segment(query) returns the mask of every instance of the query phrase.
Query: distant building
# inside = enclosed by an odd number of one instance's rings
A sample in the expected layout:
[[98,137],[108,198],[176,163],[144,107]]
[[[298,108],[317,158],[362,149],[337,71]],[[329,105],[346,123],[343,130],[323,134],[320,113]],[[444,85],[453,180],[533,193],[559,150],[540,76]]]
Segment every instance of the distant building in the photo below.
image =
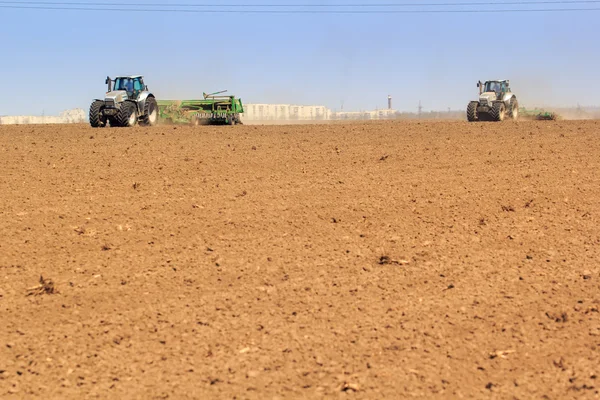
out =
[[381,110],[370,111],[348,112],[337,112],[332,114],[332,119],[341,120],[376,120],[396,118],[397,116],[397,111],[390,109],[385,109]]
[[315,105],[310,105],[272,104],[245,104],[242,119],[252,121],[270,121],[293,120],[304,120],[308,121],[323,120],[329,120],[331,117],[331,112],[327,107]]
[[78,123],[85,123],[87,116],[83,109],[74,109],[61,112],[58,116],[0,116],[0,125],[27,124],[55,124]]
[[372,111],[350,112],[333,112],[325,106],[311,105],[275,104],[244,104],[244,110],[243,119],[250,121],[283,121],[288,120],[292,121],[297,120],[301,121],[336,120],[354,119],[357,120],[369,120],[388,119],[396,117],[397,111],[390,109],[385,109]]

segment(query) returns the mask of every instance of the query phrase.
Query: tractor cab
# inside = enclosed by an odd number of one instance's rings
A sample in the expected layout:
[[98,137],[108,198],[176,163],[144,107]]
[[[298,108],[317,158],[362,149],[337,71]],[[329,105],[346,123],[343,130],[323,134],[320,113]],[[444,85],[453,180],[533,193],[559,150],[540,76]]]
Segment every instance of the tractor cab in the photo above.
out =
[[128,76],[124,77],[118,77],[114,79],[114,83],[110,78],[107,78],[107,83],[109,86],[109,91],[126,91],[129,98],[137,98],[139,94],[143,91],[147,90],[147,88],[144,84],[142,76]]
[[480,88],[480,95],[484,93],[496,93],[496,99],[499,100],[503,99],[506,94],[511,92],[509,85],[509,81],[505,80],[499,80],[495,81],[486,81],[485,84],[478,83],[478,87]]

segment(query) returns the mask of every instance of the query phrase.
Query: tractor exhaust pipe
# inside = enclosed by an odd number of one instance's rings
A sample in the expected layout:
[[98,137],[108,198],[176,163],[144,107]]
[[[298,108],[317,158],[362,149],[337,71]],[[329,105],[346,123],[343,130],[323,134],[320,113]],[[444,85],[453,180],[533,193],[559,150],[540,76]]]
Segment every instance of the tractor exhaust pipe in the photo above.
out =
[[106,81],[105,79],[105,84],[109,85],[108,86],[108,88],[107,92],[111,92],[112,90],[112,82],[111,78],[107,76]]
[[479,94],[480,96],[483,92],[483,86],[481,81],[480,80],[477,84],[477,86],[479,89]]

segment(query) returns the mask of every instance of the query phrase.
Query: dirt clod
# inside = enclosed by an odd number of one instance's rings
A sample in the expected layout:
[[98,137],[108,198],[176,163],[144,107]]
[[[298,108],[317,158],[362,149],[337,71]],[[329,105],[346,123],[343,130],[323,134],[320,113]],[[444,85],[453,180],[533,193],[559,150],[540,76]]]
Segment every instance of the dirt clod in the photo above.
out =
[[358,384],[354,383],[345,382],[341,385],[340,390],[340,391],[345,392],[358,392],[360,388],[360,387]]
[[30,296],[32,295],[35,296],[46,294],[53,294],[58,293],[55,287],[54,283],[51,279],[43,278],[43,276],[40,276],[39,283],[38,285],[27,289],[27,295]]

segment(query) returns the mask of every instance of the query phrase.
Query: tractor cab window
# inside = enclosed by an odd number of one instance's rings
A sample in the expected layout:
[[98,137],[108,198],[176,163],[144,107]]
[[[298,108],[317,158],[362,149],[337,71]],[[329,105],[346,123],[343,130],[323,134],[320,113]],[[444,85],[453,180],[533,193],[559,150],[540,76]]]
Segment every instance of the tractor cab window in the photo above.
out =
[[123,90],[129,93],[136,93],[144,90],[145,88],[143,81],[141,77],[131,78],[122,77],[120,78],[116,78],[114,84],[114,91]]
[[141,78],[135,78],[133,81],[133,90],[136,92],[142,91],[144,90],[144,86],[143,82]]
[[497,82],[493,81],[491,82],[487,82],[485,86],[485,92],[500,92],[502,88],[500,82]]
[[133,80],[129,78],[117,78],[115,81],[114,86],[114,90],[124,90],[128,92],[133,92],[134,84]]

